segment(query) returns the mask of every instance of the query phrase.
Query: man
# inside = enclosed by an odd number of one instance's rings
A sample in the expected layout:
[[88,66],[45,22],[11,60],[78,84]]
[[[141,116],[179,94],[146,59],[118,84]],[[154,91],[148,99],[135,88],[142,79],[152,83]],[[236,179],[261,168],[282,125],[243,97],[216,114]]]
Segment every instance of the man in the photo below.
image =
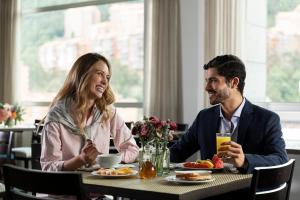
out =
[[221,155],[227,157],[226,162],[230,162],[240,171],[244,173],[251,173],[256,166],[267,166],[281,164],[288,161],[284,140],[282,138],[282,134],[279,116],[273,112],[252,104],[243,96],[243,91],[245,83],[246,73],[244,64],[238,57],[231,55],[225,55],[216,57],[204,66],[206,73],[206,85],[205,89],[208,93],[210,102],[214,106],[199,112],[197,117],[187,132],[183,135],[181,139],[170,148],[171,158],[171,162],[182,162],[199,149],[202,159],[211,159],[216,152],[216,133],[230,130],[232,142],[223,143],[221,148],[226,151]]

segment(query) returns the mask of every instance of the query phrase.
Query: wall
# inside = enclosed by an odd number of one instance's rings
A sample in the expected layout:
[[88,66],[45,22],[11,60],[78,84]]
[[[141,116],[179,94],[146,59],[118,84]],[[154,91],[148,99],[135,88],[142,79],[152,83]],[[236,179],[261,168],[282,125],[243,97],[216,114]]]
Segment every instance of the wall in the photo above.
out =
[[[245,0],[243,6],[245,11],[243,16],[242,25],[242,59],[245,63],[247,73],[245,89],[245,96],[254,102],[264,102],[266,93],[266,37],[267,15],[267,4],[266,0]],[[258,91],[257,86],[260,86]]]
[[181,29],[182,51],[182,66],[183,70],[182,74],[183,86],[183,121],[191,125],[197,114],[203,107],[204,103],[204,72],[202,68],[204,61],[204,0],[180,0],[181,12]]

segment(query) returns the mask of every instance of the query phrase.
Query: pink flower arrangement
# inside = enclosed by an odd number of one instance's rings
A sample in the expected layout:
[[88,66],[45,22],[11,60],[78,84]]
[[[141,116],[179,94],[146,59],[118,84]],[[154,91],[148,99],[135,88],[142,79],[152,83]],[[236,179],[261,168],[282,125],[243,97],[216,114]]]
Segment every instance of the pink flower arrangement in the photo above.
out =
[[11,126],[12,126],[14,122],[14,124],[23,120],[22,116],[24,113],[24,109],[23,109],[17,104],[12,105],[6,104],[4,104],[0,103],[0,124],[4,122],[4,125]]
[[164,172],[164,165],[165,165],[166,174],[169,168],[169,152],[167,147],[168,141],[172,140],[173,138],[172,132],[177,129],[177,124],[171,120],[161,121],[158,117],[152,116],[148,118],[144,117],[143,121],[137,121],[133,126],[132,130],[132,134],[138,136],[142,147],[139,152],[139,162],[141,173],[145,170],[144,166],[154,166],[156,175],[161,176]]
[[141,143],[144,145],[149,142],[159,143],[160,142],[167,142],[173,139],[172,131],[176,130],[178,125],[174,122],[170,120],[165,121],[161,121],[158,117],[152,116],[148,118],[144,117],[143,121],[137,121],[134,125],[132,129],[132,134],[134,135],[138,135]]

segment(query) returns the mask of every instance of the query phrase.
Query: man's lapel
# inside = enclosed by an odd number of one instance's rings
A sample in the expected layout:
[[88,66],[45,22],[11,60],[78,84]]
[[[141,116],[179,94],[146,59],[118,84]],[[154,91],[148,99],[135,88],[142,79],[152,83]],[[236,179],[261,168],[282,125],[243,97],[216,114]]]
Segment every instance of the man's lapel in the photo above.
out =
[[238,132],[237,143],[241,144],[241,146],[244,142],[244,141],[246,134],[248,128],[250,123],[252,120],[253,115],[252,114],[253,110],[253,106],[246,98],[246,101],[240,117],[238,128]]
[[220,108],[219,106],[215,106],[214,110],[213,115],[211,118],[211,122],[207,123],[209,124],[210,132],[209,130],[210,139],[211,147],[214,149],[211,149],[211,151],[216,153],[216,133],[220,131],[219,129],[220,125]]

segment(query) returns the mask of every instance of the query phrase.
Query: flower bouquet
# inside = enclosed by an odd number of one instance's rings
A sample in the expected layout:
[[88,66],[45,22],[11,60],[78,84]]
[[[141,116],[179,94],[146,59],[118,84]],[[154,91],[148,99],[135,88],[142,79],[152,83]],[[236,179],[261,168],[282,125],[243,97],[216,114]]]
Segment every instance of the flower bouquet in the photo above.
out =
[[[169,169],[169,151],[167,147],[168,142],[173,139],[172,133],[177,127],[176,123],[169,120],[165,121],[160,121],[157,117],[153,116],[148,118],[144,117],[143,121],[139,121],[135,123],[132,129],[132,134],[138,136],[142,146],[139,157],[140,171],[140,176],[146,178],[147,178],[147,174],[145,177],[142,172],[145,167],[149,171],[152,166],[151,165],[154,164],[155,174],[149,174],[150,177],[156,175],[161,176],[164,171],[164,162],[167,166],[165,168],[168,173]],[[150,166],[150,162],[151,160],[151,164]]]
[[17,104],[12,105],[6,104],[4,104],[0,103],[0,124],[2,124],[2,123],[6,126],[10,126],[8,127],[15,125],[19,122],[23,121],[23,119],[22,117],[24,113],[24,109],[20,106]]

